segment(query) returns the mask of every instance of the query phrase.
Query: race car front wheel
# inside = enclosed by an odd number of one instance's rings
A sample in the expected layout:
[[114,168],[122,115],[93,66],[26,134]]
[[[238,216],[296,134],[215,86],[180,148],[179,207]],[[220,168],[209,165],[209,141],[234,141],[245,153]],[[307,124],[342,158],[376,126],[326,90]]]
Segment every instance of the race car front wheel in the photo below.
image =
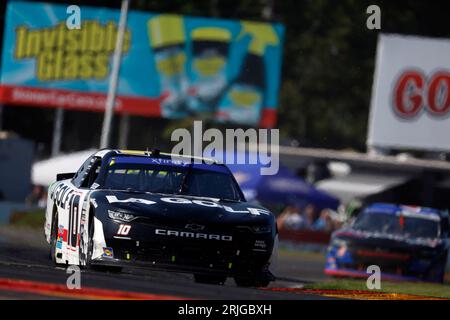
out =
[[215,276],[199,274],[194,274],[194,278],[195,282],[200,283],[208,284],[223,285],[225,282],[227,278],[226,276]]
[[115,273],[119,273],[122,271],[122,267],[97,265],[91,263],[92,259],[93,250],[94,244],[94,220],[93,217],[89,223],[88,236],[88,241],[86,257],[86,268],[95,271],[108,272]]
[[444,283],[445,279],[445,273],[447,261],[447,258],[448,252],[444,252],[442,255],[430,270],[426,273],[425,278],[426,281],[434,282],[439,283]]
[[91,266],[91,262],[93,250],[93,246],[94,226],[94,221],[92,217],[92,215],[90,215],[91,219],[89,220],[88,229],[88,236],[87,251],[85,257],[86,268],[88,268],[88,270]]

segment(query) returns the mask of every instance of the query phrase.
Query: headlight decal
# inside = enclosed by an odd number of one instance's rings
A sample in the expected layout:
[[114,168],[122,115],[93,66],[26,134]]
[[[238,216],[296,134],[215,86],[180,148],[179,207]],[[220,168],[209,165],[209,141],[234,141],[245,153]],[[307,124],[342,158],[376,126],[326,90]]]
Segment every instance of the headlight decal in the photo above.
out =
[[271,226],[267,225],[261,225],[259,226],[253,226],[252,228],[253,232],[258,233],[270,233],[271,231]]
[[112,210],[108,210],[108,216],[112,219],[127,222],[129,222],[137,218],[137,217],[131,214],[125,212]]

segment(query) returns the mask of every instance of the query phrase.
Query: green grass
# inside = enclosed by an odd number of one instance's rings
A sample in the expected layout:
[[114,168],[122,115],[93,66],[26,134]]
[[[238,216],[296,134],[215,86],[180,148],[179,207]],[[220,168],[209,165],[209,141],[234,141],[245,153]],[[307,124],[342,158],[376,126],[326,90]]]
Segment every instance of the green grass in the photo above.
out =
[[27,227],[35,229],[42,229],[44,225],[45,217],[45,209],[35,209],[37,210],[25,211],[21,211],[15,212],[11,215],[10,220],[10,225],[21,227]]
[[[376,292],[408,294],[423,296],[441,298],[450,298],[450,285],[442,284],[437,284],[418,282],[399,282],[381,281],[381,290],[372,290]],[[332,280],[305,285],[304,288],[307,289],[334,290],[361,290],[368,291],[365,280],[335,279],[337,280]]]

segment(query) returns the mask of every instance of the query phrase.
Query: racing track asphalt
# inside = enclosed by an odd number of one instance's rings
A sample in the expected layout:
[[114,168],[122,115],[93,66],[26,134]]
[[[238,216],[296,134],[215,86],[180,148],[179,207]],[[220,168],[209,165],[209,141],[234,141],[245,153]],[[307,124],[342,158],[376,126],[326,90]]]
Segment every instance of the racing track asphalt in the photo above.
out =
[[[323,297],[292,292],[285,292],[237,287],[232,279],[228,279],[224,286],[220,286],[194,283],[192,275],[180,273],[153,270],[135,269],[124,269],[122,273],[112,273],[86,270],[82,270],[81,281],[82,288],[91,288],[113,290],[119,290],[126,293],[146,294],[150,297],[154,296],[164,298],[174,297],[192,299],[252,299],[256,300],[269,299],[325,299]],[[32,281],[31,283],[55,284],[65,288],[68,275],[64,268],[56,268],[51,264],[48,254],[48,248],[33,241],[17,242],[17,232],[11,232],[16,237],[6,237],[0,234],[0,283],[7,281],[13,281],[19,284],[18,280]],[[298,280],[299,276],[309,280],[316,280],[322,277],[323,263],[312,261],[299,261],[298,257],[287,256],[280,259],[281,272],[277,275],[282,279],[271,283],[270,288],[300,288],[303,280]],[[38,299],[45,298],[58,299],[67,298],[67,296],[55,294],[50,295],[46,294],[21,291],[8,290],[0,286],[0,299]],[[293,265],[298,269],[292,270]]]

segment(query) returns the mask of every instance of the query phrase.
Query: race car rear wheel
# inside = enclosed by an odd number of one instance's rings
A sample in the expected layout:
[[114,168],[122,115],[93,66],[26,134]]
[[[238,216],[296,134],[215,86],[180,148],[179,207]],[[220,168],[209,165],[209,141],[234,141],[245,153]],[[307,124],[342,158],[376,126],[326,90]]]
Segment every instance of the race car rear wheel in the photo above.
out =
[[234,279],[237,286],[242,287],[266,287],[269,285],[270,281],[271,280],[265,279],[259,279],[245,278],[235,277]]
[[208,284],[223,285],[225,282],[227,278],[226,276],[215,276],[199,274],[194,274],[194,278],[195,282],[200,283]]
[[57,263],[56,258],[56,249],[58,237],[58,231],[57,214],[57,210],[55,207],[53,211],[52,222],[50,240],[50,258],[54,266],[62,265],[59,263]]

